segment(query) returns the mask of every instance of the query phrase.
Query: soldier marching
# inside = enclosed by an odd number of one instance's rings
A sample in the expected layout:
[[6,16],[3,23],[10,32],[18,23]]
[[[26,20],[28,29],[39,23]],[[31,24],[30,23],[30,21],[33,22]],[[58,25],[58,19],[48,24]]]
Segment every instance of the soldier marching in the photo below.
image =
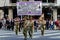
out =
[[31,16],[29,20],[27,20],[26,16],[24,19],[24,23],[23,34],[24,34],[25,40],[27,40],[27,33],[28,33],[30,38],[32,39],[33,32],[34,28],[34,21],[33,21]]
[[16,33],[16,35],[18,35],[19,29],[20,18],[18,17],[17,16],[14,20],[14,30]]
[[27,17],[24,17],[24,22],[23,27],[24,25],[23,30],[23,34],[25,38],[23,39],[27,40],[27,30],[28,28],[27,29],[28,25],[27,21],[28,23]]

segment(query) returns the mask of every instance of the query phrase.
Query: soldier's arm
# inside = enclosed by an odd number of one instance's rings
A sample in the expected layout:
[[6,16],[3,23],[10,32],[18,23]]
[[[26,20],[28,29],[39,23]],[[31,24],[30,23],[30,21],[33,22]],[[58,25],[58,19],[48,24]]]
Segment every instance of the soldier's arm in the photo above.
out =
[[33,21],[33,25],[32,23],[33,27],[32,28],[34,32],[34,23]]

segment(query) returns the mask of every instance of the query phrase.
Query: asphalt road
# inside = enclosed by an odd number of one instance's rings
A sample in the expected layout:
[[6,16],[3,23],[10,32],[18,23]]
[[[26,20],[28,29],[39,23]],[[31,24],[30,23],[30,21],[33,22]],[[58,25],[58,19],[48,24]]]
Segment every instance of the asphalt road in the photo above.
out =
[[[60,40],[60,30],[45,30],[45,32],[44,36],[42,36],[40,30],[38,30],[38,31],[33,33],[33,38],[31,39],[29,38],[29,34],[27,40]],[[19,32],[18,36],[17,34],[16,36],[14,31],[2,30],[0,30],[0,40],[24,40],[24,36],[23,36],[22,32]]]

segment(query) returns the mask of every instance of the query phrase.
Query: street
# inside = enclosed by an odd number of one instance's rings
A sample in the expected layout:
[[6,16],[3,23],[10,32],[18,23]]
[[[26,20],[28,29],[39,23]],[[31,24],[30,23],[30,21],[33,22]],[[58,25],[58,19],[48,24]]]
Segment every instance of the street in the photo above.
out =
[[[31,39],[29,38],[29,34],[27,40],[60,40],[60,30],[45,30],[45,32],[44,36],[41,36],[41,33],[39,29],[38,31],[33,33],[33,38]],[[0,40],[24,40],[24,37],[21,31],[19,34],[20,35],[15,35],[15,32],[13,31],[1,30],[0,31]]]

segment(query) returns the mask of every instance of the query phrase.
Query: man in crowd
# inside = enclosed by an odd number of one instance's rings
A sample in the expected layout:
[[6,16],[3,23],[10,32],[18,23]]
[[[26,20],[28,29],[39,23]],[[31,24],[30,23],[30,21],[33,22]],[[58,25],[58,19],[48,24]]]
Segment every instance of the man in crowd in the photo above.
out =
[[2,21],[1,23],[2,20],[0,18],[0,30],[2,27]]
[[6,19],[4,18],[2,18],[2,29],[6,29]]

